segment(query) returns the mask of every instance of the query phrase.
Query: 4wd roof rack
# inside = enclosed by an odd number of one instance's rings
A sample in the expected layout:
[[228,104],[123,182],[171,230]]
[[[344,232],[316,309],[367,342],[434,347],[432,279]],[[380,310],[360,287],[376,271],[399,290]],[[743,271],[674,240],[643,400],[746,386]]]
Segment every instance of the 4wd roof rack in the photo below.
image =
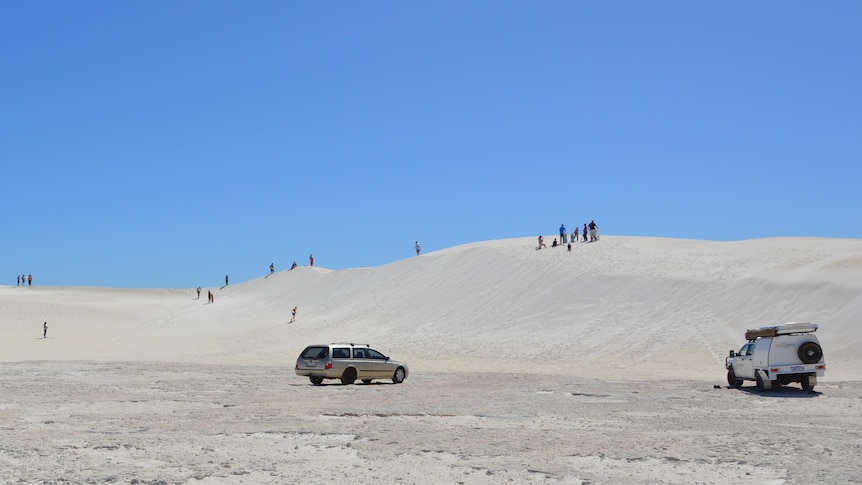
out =
[[786,335],[815,332],[819,326],[815,323],[807,322],[792,322],[786,324],[774,326],[762,327],[759,329],[750,329],[746,331],[745,336],[747,340],[752,341],[762,337],[774,337],[780,335]]

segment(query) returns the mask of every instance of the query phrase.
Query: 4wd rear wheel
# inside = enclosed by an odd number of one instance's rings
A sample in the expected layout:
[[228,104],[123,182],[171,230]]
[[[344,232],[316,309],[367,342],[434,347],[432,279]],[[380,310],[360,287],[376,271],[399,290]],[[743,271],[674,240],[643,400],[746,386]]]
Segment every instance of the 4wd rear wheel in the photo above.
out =
[[798,356],[801,361],[806,364],[811,364],[819,362],[823,356],[822,349],[818,343],[809,341],[802,344],[798,350]]
[[728,370],[727,377],[728,385],[732,388],[739,388],[742,386],[743,380],[736,377],[732,367]]
[[310,382],[314,385],[320,385],[322,384],[324,379],[322,377],[310,376],[309,375]]
[[756,386],[758,390],[764,390],[764,382],[760,374],[756,372]]
[[351,367],[345,370],[341,377],[342,384],[346,385],[353,384],[356,379],[356,369]]
[[405,371],[403,367],[398,367],[394,373],[392,379],[393,383],[398,384],[402,383],[404,381],[405,377]]

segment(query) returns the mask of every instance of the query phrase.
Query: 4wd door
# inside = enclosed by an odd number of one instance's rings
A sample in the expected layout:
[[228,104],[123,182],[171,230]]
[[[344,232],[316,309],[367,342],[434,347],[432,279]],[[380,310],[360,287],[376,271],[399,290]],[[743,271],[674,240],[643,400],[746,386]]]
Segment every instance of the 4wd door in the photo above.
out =
[[733,367],[735,375],[739,378],[750,379],[754,379],[753,353],[754,343],[748,343],[742,347],[734,360]]

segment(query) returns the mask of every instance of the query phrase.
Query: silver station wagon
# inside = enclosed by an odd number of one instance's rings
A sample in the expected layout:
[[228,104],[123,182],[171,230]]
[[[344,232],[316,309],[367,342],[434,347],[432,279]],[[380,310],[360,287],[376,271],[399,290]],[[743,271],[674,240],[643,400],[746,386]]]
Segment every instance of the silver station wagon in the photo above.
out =
[[406,364],[391,359],[380,352],[371,348],[367,345],[348,343],[332,343],[328,344],[312,345],[305,348],[297,359],[295,367],[296,376],[308,376],[312,384],[319,385],[323,383],[324,379],[340,379],[342,384],[353,384],[357,379],[366,384],[370,383],[375,379],[391,379],[393,383],[398,384],[404,381],[408,375],[408,368]]

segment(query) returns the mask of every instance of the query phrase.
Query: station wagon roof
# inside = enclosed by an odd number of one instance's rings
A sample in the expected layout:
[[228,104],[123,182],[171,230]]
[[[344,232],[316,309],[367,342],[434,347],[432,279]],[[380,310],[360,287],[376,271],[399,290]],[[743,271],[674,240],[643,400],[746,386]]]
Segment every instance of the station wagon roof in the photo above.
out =
[[370,345],[366,344],[360,344],[344,342],[336,342],[334,343],[326,343],[309,345],[308,347],[321,347],[340,346],[361,347],[365,347],[370,348]]

